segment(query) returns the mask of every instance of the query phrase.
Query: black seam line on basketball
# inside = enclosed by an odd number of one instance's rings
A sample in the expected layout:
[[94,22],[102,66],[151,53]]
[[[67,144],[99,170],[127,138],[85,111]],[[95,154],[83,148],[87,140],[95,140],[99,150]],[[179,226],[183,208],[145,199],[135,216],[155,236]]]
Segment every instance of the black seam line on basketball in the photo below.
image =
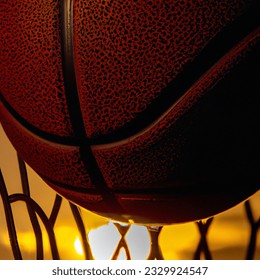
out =
[[64,82],[66,99],[73,130],[77,139],[81,140],[86,138],[86,133],[81,112],[80,102],[78,94],[74,60],[73,39],[73,0],[63,0],[61,8],[61,34],[62,56],[62,62]]
[[48,141],[69,146],[78,146],[78,143],[76,139],[72,137],[68,136],[61,136],[52,134],[44,131],[38,128],[31,124],[26,120],[10,105],[1,92],[0,93],[0,100],[3,104],[12,117],[29,131],[34,134]]
[[[210,193],[211,189],[204,188],[207,184],[206,182],[202,183],[197,183],[197,187],[191,186],[187,187],[187,186],[175,188],[169,187],[161,187],[162,185],[159,181],[158,185],[161,188],[148,188],[136,189],[138,188],[131,189],[131,186],[129,189],[117,187],[112,190],[116,194],[128,195],[129,194],[143,195],[156,194],[167,195],[165,194],[184,195],[190,193],[194,194],[198,193],[203,194]],[[68,190],[86,194],[95,195],[103,195],[98,190],[93,188],[75,187],[69,184],[58,182],[47,177],[42,175],[40,175],[42,178],[58,187]],[[221,192],[228,192],[228,191],[232,192],[238,189],[237,185],[232,188],[232,184],[228,183],[229,189],[225,188],[225,189],[220,187],[218,191]],[[250,189],[255,191],[259,190],[259,186],[257,185]],[[242,187],[247,188],[246,186],[242,181]]]
[[[139,195],[152,195],[156,194],[163,195],[184,195],[190,192],[192,195],[201,194],[206,194],[211,193],[211,189],[204,188],[207,184],[198,183],[198,188],[194,188],[194,186],[187,187],[187,186],[179,188],[173,189],[175,188],[166,188],[162,187],[155,189],[156,188],[135,189],[137,188],[131,189],[123,189],[116,188],[112,190],[115,195],[132,195],[130,194]],[[71,191],[92,195],[102,195],[102,193],[96,189],[80,187],[75,187],[71,185],[65,183],[61,183],[51,179],[45,176],[41,175],[42,178],[58,187]],[[219,188],[217,193],[228,193],[228,192],[232,193],[238,190],[239,186],[237,185],[232,188],[232,184],[227,184],[230,188]],[[260,189],[259,185],[255,184],[251,189],[247,188],[245,183],[247,178],[241,182],[242,189],[247,189],[251,192],[255,192]],[[161,186],[160,182],[157,186]]]
[[206,46],[194,60],[187,64],[183,70],[163,89],[158,97],[152,101],[144,111],[137,113],[135,118],[120,128],[105,135],[98,135],[92,139],[91,143],[95,145],[106,144],[126,139],[127,138],[136,134],[149,125],[168,109],[211,67],[224,55],[243,39],[252,32],[255,28],[259,26],[258,1],[255,1],[245,13],[228,25],[223,28]]
[[56,186],[61,188],[64,189],[73,191],[87,194],[98,195],[102,195],[103,193],[101,192],[96,188],[77,187],[74,186],[69,184],[68,184],[55,181],[57,180],[50,179],[50,178],[40,174],[41,177],[47,182],[49,182]]
[[84,124],[78,92],[74,57],[73,20],[74,17],[73,12],[73,0],[63,0],[61,3],[61,31],[62,64],[63,70],[65,94],[66,96],[68,109],[75,136],[78,139],[80,156],[84,164],[91,181],[96,188],[100,191],[104,200],[110,200],[121,209],[121,207],[116,198],[108,186],[93,154]]
[[83,120],[80,103],[77,87],[77,83],[75,69],[74,57],[73,34],[73,0],[63,0],[61,3],[61,38],[62,58],[62,62],[64,81],[65,94],[67,102],[68,109],[73,130],[76,138],[79,145],[80,154],[81,158],[84,163],[91,180],[94,185],[106,187],[106,183],[91,150],[89,139],[88,139]]

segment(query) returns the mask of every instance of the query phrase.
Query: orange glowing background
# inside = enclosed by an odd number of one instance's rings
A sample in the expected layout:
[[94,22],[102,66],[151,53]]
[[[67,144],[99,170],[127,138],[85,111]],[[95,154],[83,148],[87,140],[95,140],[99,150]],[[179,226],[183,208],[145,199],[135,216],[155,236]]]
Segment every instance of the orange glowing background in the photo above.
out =
[[[225,212],[216,216],[209,230],[207,237],[210,250],[214,259],[244,259],[249,241],[250,237],[250,226],[248,222],[243,204],[241,204]],[[165,259],[192,259],[196,247],[199,241],[199,236],[198,229],[194,223],[187,223],[163,227],[158,241]],[[110,259],[120,239],[120,235],[112,222],[104,218],[98,216],[86,210],[81,210],[87,231],[92,253],[95,259]],[[57,239],[58,247],[61,259],[83,259],[83,253],[79,234],[68,203],[67,201],[63,200],[62,207],[55,226],[55,234]],[[0,165],[8,189],[9,195],[15,193],[21,192],[21,185],[18,168],[16,153],[7,138],[1,126],[0,129]],[[36,242],[28,214],[24,203],[20,202],[12,205],[19,244],[24,259],[35,259]],[[132,259],[146,259],[149,253],[150,247],[150,239],[146,227],[138,225],[132,225],[126,236],[126,240],[130,250]],[[31,168],[27,166],[32,197],[43,209],[48,216],[52,207],[55,196],[55,192],[45,184],[42,180]],[[0,199],[0,259],[13,259],[3,208],[2,202]],[[249,199],[250,200],[255,218],[259,217],[260,211],[260,190]],[[44,248],[44,255],[45,259],[52,259],[47,234],[42,224],[40,224],[43,232]],[[260,260],[260,237],[258,231],[257,246],[254,258]],[[118,259],[125,259],[126,257],[124,250],[120,250]]]

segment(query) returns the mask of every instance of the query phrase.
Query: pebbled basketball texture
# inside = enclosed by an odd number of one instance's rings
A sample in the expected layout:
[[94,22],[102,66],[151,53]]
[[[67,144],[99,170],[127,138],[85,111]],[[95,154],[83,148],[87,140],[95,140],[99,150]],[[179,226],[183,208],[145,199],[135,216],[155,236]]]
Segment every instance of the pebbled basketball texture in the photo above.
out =
[[145,1],[137,0],[88,0],[48,0],[44,1],[26,0],[2,0],[0,4],[0,115],[2,126],[19,155],[57,192],[78,205],[107,217],[121,221],[148,224],[167,224],[202,219],[219,213],[246,199],[259,189],[260,147],[260,132],[259,59],[259,2],[251,0],[182,0]]

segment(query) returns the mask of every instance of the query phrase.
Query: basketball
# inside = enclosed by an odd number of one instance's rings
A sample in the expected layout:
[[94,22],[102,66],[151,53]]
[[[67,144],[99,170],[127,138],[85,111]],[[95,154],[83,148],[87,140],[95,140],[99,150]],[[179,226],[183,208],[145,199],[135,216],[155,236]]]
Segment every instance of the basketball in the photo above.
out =
[[164,1],[122,0],[48,0],[44,1],[26,0],[2,0],[0,4],[0,119],[5,132],[21,158],[57,193],[74,203],[100,215],[126,223],[159,224],[181,223],[210,217],[228,209],[245,200],[260,189],[260,117],[259,72],[259,1],[247,0],[214,0],[200,1],[188,0]]

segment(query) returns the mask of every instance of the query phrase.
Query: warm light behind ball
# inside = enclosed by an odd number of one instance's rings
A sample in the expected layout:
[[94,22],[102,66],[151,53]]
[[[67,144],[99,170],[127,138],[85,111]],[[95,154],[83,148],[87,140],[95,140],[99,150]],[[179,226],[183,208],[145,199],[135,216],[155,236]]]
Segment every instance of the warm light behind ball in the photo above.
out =
[[99,214],[126,222],[157,224],[189,221],[204,218],[220,212],[246,199],[259,188],[259,162],[260,118],[256,54],[259,35],[257,20],[257,1],[236,0],[210,1],[195,4],[192,0],[183,1],[45,1],[43,5],[37,1],[22,1],[8,0],[0,3],[0,15],[2,22],[0,48],[0,62],[1,122],[10,140],[22,158],[57,192],[75,203]]

